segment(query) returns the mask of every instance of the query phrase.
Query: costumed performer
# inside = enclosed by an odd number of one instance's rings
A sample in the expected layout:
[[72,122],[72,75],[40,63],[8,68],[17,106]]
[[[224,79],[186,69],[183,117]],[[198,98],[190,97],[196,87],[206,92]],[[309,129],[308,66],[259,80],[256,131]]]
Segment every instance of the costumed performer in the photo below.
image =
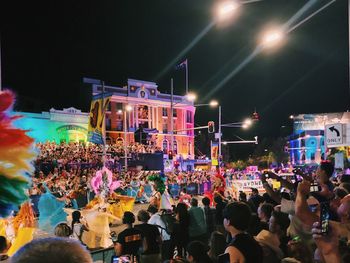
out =
[[[5,235],[7,239],[12,241],[12,251],[7,251],[11,254],[24,244],[32,239],[33,231],[28,231],[28,227],[33,230],[33,214],[23,206],[16,218],[5,219],[24,202],[28,199],[28,192],[30,181],[28,175],[34,172],[34,168],[31,163],[35,156],[33,149],[33,144],[34,140],[25,133],[28,131],[15,128],[12,124],[13,120],[20,118],[20,116],[11,116],[8,112],[14,103],[15,97],[11,91],[0,91],[0,183],[0,219],[2,218],[0,226],[0,231],[1,235]],[[22,215],[29,215],[28,217]]]
[[82,241],[90,248],[98,248],[100,247],[105,248],[109,247],[113,245],[112,241],[110,237],[110,229],[109,224],[111,219],[115,224],[122,224],[122,220],[108,212],[108,208],[109,204],[104,201],[120,186],[120,181],[113,181],[112,176],[112,172],[105,167],[103,167],[102,170],[97,171],[95,176],[91,179],[91,185],[97,197],[88,204],[86,208],[92,208],[81,212],[85,215],[86,221],[89,227],[89,231],[84,233],[82,237]]
[[39,214],[40,212],[39,219],[39,227],[40,229],[49,233],[53,233],[56,226],[60,223],[67,221],[67,215],[64,210],[66,197],[59,198],[55,197],[51,192],[48,187],[44,184],[41,185],[39,185],[40,190],[42,193],[39,200],[38,204]]

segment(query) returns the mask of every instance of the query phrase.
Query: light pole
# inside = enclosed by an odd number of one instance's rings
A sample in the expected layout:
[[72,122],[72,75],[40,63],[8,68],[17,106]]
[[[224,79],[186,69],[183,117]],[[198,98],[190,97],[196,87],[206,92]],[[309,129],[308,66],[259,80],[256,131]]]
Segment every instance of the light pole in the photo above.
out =
[[[124,122],[123,122],[124,140],[124,164],[125,168],[124,169],[126,173],[128,165],[127,154],[127,112],[130,112],[132,109],[133,108],[129,105],[125,105],[124,107],[123,114],[123,118]],[[121,113],[121,112],[122,111],[118,112]]]
[[[171,117],[170,115],[171,122],[170,127],[171,141],[170,148],[173,153],[174,138],[174,134],[173,123],[174,122],[173,115],[174,106],[180,102],[174,103],[173,84],[173,78],[171,78],[171,98],[170,107],[170,111]],[[192,102],[196,99],[196,95],[192,93],[187,93],[186,95],[187,101]],[[182,102],[184,101],[180,101]]]

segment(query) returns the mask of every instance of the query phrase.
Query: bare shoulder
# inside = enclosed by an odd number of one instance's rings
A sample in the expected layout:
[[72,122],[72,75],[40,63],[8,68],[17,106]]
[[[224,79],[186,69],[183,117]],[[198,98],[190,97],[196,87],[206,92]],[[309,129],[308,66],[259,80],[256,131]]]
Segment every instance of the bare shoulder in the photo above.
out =
[[229,253],[230,257],[230,263],[245,263],[245,260],[243,255],[236,247],[232,246],[228,246],[225,251],[225,253]]

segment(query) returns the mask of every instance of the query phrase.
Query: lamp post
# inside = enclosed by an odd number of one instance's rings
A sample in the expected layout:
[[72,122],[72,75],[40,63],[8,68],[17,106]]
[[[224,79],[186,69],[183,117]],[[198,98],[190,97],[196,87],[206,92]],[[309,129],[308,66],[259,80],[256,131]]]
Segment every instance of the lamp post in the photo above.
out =
[[124,124],[123,122],[124,132],[124,159],[125,173],[127,170],[128,165],[127,154],[127,112],[130,112],[132,109],[133,108],[129,105],[125,105],[124,107],[123,114]]
[[[175,103],[174,102],[173,85],[173,78],[171,78],[171,96],[170,107],[170,111],[171,117],[170,115],[171,122],[170,127],[171,141],[170,148],[173,153],[174,137],[174,131],[173,126],[174,122],[173,115],[174,106],[178,104],[179,103],[184,102],[183,100],[179,102]],[[192,93],[187,93],[186,96],[186,98],[188,102],[192,102],[196,99],[196,95]]]

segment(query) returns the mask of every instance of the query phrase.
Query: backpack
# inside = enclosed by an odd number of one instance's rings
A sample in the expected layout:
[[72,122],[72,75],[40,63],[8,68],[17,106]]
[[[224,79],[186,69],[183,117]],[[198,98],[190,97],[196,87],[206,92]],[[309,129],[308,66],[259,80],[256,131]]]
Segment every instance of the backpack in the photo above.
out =
[[162,213],[160,216],[161,219],[165,226],[165,228],[160,227],[165,230],[167,234],[171,235],[172,234],[174,229],[174,225],[176,221],[175,217],[172,214],[168,213]]

